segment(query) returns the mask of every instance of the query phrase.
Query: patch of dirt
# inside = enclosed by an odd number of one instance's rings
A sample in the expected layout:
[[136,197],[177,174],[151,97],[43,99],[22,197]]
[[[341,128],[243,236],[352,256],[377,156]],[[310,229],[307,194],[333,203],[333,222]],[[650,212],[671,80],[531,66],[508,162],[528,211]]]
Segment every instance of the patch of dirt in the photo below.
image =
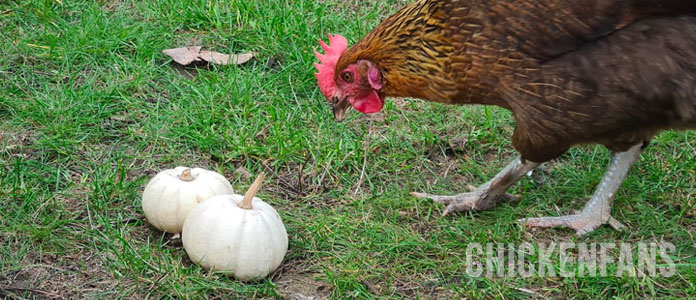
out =
[[[292,203],[298,200],[303,203],[310,202],[319,206],[325,206],[335,204],[336,199],[328,199],[326,193],[327,191],[344,189],[340,179],[334,174],[340,174],[340,170],[332,169],[332,160],[326,163],[321,165],[315,161],[311,161],[308,155],[304,162],[289,162],[280,167],[275,167],[271,166],[271,162],[261,161],[259,163],[263,171],[267,173],[269,178],[264,185],[264,191],[270,193],[283,199],[290,200]],[[238,173],[233,175],[250,184],[252,179],[241,179],[243,175]],[[243,166],[240,162],[239,166]]]
[[411,277],[393,278],[391,294],[397,295],[409,299],[415,299],[419,298],[430,299],[454,299],[455,294],[452,291],[441,286],[443,284],[434,279],[437,277],[427,274],[422,273]]
[[10,297],[22,297],[28,295],[40,299],[86,299],[92,294],[115,289],[119,284],[106,270],[100,257],[88,251],[82,251],[70,256],[45,255],[38,257],[27,257],[21,265],[26,266],[22,269],[0,275],[0,291]]
[[323,300],[329,298],[332,289],[329,283],[318,281],[312,278],[312,274],[291,273],[285,274],[273,281],[277,285],[276,290],[284,299],[299,300]]
[[426,151],[425,155],[428,159],[436,164],[448,164],[459,159],[469,159],[465,152],[459,149],[454,149],[445,145],[444,150],[439,147],[434,147],[430,148]]
[[[326,2],[335,3],[336,9],[347,9],[353,13],[360,13],[367,9],[370,9],[374,4],[373,2],[359,1],[330,1],[322,0],[322,2]],[[399,1],[395,1],[391,3],[385,3],[379,4],[378,10],[380,11],[379,15],[377,19],[381,20],[385,19],[406,5],[409,2]]]
[[366,122],[381,122],[385,121],[386,117],[386,114],[382,111],[378,111],[380,112],[369,114],[360,114],[357,118],[355,122],[361,122],[359,123]]
[[[401,209],[398,213],[399,219],[399,223],[407,224],[408,227],[415,232],[416,232],[421,236],[429,236],[434,233],[440,232],[442,229],[434,225],[433,221],[424,221],[422,216],[419,213],[419,209],[415,207],[408,207]],[[440,209],[443,210],[444,208],[444,204]]]
[[82,214],[86,214],[85,205],[85,200],[90,193],[92,193],[92,187],[90,183],[92,181],[91,177],[72,171],[69,177],[70,183],[65,189],[58,191],[54,194],[58,203],[62,204],[65,209],[70,212],[79,212]]
[[112,13],[121,10],[127,10],[130,12],[135,12],[138,10],[133,9],[135,5],[134,3],[129,1],[115,0],[108,0],[104,1],[100,1],[102,4],[102,11],[109,13]]
[[7,128],[0,128],[0,144],[3,148],[2,151],[13,157],[24,159],[31,159],[36,155],[38,151],[28,146],[33,145],[37,138],[36,139],[37,132],[35,131],[23,130],[19,131],[7,130]]
[[[424,170],[424,183],[427,185],[435,185],[445,183],[451,183],[452,186],[461,186],[466,187],[467,184],[478,184],[474,178],[460,174],[460,161],[468,158],[455,158],[438,154],[430,161],[434,162],[428,167],[432,172]],[[464,193],[464,190],[460,191]]]
[[317,279],[320,275],[311,269],[314,267],[305,259],[294,259],[284,261],[277,270],[272,273],[270,277],[276,285],[276,290],[284,299],[303,300],[320,300],[327,299],[330,295],[333,289],[330,283]]
[[409,103],[411,103],[412,102],[405,98],[392,98],[391,101],[397,108],[401,111],[409,109]]

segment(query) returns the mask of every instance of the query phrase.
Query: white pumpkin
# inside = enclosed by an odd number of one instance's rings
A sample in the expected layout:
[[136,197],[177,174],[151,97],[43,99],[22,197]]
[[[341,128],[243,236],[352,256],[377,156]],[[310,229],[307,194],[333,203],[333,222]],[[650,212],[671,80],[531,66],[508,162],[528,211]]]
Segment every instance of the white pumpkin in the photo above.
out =
[[142,207],[148,221],[154,226],[160,230],[172,233],[180,233],[185,219],[191,209],[200,203],[216,195],[229,194],[234,192],[233,188],[225,178],[218,173],[200,168],[175,167],[177,168],[162,171],[149,181],[143,192],[142,201]]
[[245,196],[235,194],[218,196],[212,198],[193,209],[185,221],[182,233],[182,243],[191,260],[208,269],[230,272],[236,279],[245,281],[263,278],[276,269],[282,261],[287,250],[288,244],[287,232],[280,217],[273,207],[254,196],[260,187],[264,175],[260,174]]

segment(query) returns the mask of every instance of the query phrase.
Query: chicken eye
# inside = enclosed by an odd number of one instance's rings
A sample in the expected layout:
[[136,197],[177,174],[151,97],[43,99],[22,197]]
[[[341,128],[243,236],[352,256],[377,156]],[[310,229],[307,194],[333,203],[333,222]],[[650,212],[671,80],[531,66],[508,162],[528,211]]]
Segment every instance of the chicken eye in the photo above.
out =
[[348,83],[352,83],[353,81],[353,77],[351,73],[349,72],[344,72],[342,75],[343,82],[344,81]]

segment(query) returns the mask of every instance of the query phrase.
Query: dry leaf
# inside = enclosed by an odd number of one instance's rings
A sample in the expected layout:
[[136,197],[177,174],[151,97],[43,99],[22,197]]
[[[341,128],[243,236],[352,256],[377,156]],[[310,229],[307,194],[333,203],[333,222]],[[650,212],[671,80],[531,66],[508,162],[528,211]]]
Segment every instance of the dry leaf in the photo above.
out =
[[172,58],[173,60],[182,65],[188,65],[194,62],[204,61],[210,63],[222,65],[233,64],[241,64],[245,63],[254,57],[255,53],[252,52],[248,53],[234,55],[230,55],[212,51],[202,50],[202,46],[191,46],[164,50],[162,52]]
[[232,55],[231,59],[233,64],[243,64],[247,62],[252,59],[255,55],[255,53],[254,52],[250,52],[248,53],[247,53]]
[[171,49],[163,50],[163,53],[171,57],[173,60],[182,65],[188,65],[195,61],[200,61],[199,56],[200,51],[202,46],[192,46],[190,47],[177,48]]
[[230,57],[230,55],[220,53],[211,51],[210,51],[205,50],[200,52],[199,57],[205,61],[216,64],[224,65],[228,64]]

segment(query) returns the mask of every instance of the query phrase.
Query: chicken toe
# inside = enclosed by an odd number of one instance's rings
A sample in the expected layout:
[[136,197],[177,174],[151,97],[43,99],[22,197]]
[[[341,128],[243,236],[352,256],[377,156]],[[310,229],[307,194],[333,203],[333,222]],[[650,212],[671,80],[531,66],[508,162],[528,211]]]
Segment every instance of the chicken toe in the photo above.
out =
[[475,211],[488,209],[492,207],[501,200],[505,198],[517,198],[505,192],[509,187],[520,179],[523,175],[541,165],[530,161],[524,161],[519,157],[510,163],[493,178],[479,187],[469,187],[472,191],[450,196],[436,195],[424,193],[411,193],[412,196],[432,199],[433,201],[447,205],[443,213],[443,216],[453,212],[470,210]]
[[616,230],[621,230],[625,228],[625,226],[611,216],[604,218],[601,215],[580,213],[580,214],[569,215],[558,217],[545,217],[520,219],[519,221],[528,227],[537,228],[567,227],[575,230],[577,235],[580,236],[593,231],[604,224],[608,224]]
[[603,224],[608,224],[617,230],[624,228],[624,226],[610,215],[613,202],[618,189],[621,185],[627,175],[630,168],[637,160],[642,150],[642,144],[638,144],[631,147],[628,151],[612,153],[612,158],[605,174],[592,197],[585,206],[581,213],[558,217],[525,218],[518,221],[529,227],[538,227],[542,228],[557,227],[568,227],[574,229],[577,235],[582,235],[593,231]]
[[512,195],[504,192],[504,190],[493,190],[485,184],[480,187],[472,188],[470,192],[461,193],[456,195],[438,195],[423,193],[412,192],[411,195],[415,197],[432,199],[435,202],[447,205],[446,209],[443,211],[442,215],[445,216],[451,213],[461,211],[476,211],[485,210],[491,208],[501,200],[505,198],[512,199],[519,198],[518,196]]

